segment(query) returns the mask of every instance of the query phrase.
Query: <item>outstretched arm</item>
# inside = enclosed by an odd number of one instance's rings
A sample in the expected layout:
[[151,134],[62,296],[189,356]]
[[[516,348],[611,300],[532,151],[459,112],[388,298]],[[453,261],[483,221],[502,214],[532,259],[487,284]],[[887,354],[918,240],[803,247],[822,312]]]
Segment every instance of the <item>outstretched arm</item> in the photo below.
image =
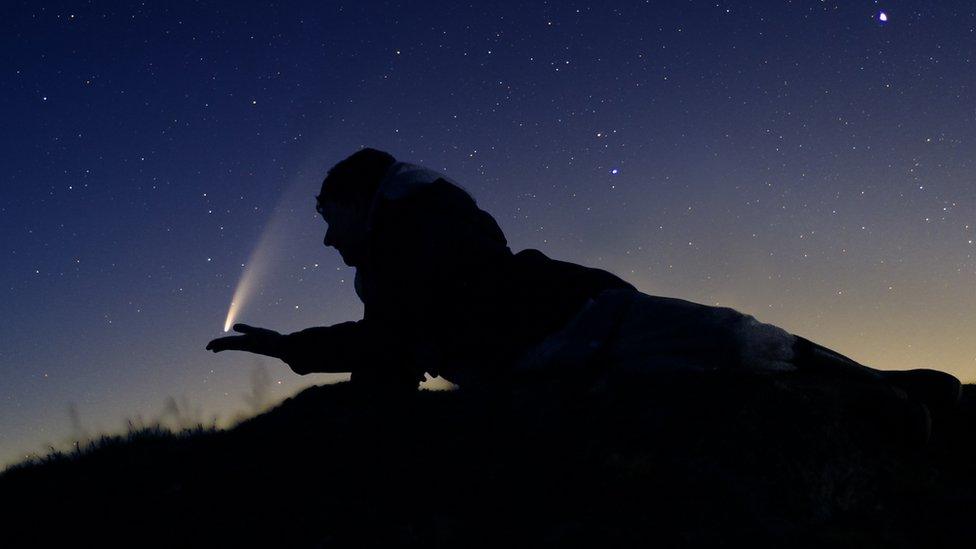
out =
[[277,358],[285,362],[298,374],[352,372],[352,381],[359,385],[398,390],[414,390],[423,378],[423,372],[393,343],[370,333],[365,322],[361,320],[340,323],[332,326],[310,328],[290,334],[283,335],[275,331],[241,324],[234,325],[234,330],[243,335],[219,338],[211,341],[206,348],[215,352],[226,350],[240,350]]
[[313,327],[282,336],[278,358],[284,361],[298,374],[321,373],[354,372],[368,366],[371,361],[367,357],[370,348],[362,321],[350,321],[324,327]]
[[242,335],[224,337],[212,340],[207,344],[206,349],[216,353],[227,350],[239,350],[280,359],[288,364],[295,372],[303,375],[314,372],[353,372],[362,364],[367,347],[364,340],[362,321],[341,323],[333,326],[309,328],[298,332],[284,335],[272,330],[241,324],[234,324],[233,329]]

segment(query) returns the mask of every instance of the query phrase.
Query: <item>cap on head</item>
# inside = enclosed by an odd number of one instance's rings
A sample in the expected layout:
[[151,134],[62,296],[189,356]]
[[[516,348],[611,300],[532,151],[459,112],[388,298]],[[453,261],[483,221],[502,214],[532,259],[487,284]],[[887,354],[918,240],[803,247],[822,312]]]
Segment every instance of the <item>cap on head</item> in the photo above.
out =
[[387,171],[395,161],[394,157],[386,152],[370,148],[364,148],[349,156],[332,167],[328,172],[324,180],[319,194],[316,198],[319,204],[328,201],[348,202],[353,201],[357,202],[369,200],[374,194]]

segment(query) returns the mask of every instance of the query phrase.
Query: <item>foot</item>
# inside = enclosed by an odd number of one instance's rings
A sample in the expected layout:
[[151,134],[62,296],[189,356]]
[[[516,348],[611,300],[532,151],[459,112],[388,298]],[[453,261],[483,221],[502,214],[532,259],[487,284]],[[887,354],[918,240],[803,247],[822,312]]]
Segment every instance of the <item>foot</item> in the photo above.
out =
[[902,371],[882,371],[881,376],[890,384],[904,391],[910,399],[915,400],[924,404],[933,411],[938,411],[952,409],[957,405],[961,397],[962,386],[960,381],[952,375],[939,371],[927,369],[915,369]]

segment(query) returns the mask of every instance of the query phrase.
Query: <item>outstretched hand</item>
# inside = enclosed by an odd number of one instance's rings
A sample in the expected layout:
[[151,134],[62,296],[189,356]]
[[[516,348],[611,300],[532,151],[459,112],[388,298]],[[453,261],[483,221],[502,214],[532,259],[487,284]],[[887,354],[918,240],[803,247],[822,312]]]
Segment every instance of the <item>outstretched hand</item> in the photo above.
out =
[[244,335],[222,337],[212,340],[207,344],[206,349],[216,353],[227,350],[239,350],[274,357],[278,357],[283,336],[278,332],[268,329],[251,326],[239,323],[233,326],[233,330]]

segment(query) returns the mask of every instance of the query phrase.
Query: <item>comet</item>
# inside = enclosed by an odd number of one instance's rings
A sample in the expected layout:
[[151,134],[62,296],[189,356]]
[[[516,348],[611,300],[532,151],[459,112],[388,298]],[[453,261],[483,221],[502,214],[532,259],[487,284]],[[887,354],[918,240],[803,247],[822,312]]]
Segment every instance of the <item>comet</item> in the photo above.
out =
[[268,224],[246,263],[231,300],[223,327],[225,333],[229,331],[235,322],[246,303],[250,300],[258,286],[258,281],[264,277],[273,258],[272,252],[275,248],[273,235],[278,232],[280,221],[280,207],[275,215]]
[[[286,185],[279,201],[272,213],[246,263],[242,265],[243,270],[233,293],[223,326],[223,333],[229,331],[261,287],[262,283],[274,266],[280,265],[279,254],[283,248],[297,241],[304,241],[306,236],[313,236],[307,243],[318,243],[321,233],[321,220],[314,209],[310,189],[318,190],[322,175],[326,171],[322,167],[334,155],[324,143],[309,147],[314,151],[294,174],[292,181]],[[312,218],[317,222],[313,228],[308,223]],[[308,217],[301,215],[302,211],[308,212]]]
[[[246,263],[242,265],[243,271],[233,293],[223,326],[223,333],[229,331],[261,286],[262,282],[277,263],[279,253],[289,242],[293,242],[301,234],[308,234],[310,227],[304,223],[313,216],[317,218],[308,195],[310,186],[317,189],[316,182],[324,157],[312,157],[297,171],[291,184],[287,185],[276,207],[273,211]],[[309,217],[304,217],[295,213],[304,211],[309,212]],[[313,233],[318,233],[320,227],[315,227]]]

